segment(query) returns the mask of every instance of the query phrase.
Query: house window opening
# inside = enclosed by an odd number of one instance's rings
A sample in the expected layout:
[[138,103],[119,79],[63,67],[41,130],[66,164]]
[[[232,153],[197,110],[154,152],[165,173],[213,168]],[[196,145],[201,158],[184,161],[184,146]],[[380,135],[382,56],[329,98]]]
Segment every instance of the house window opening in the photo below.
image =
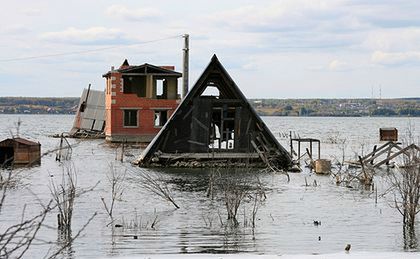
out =
[[123,93],[126,94],[137,94],[138,97],[146,97],[146,77],[144,76],[124,76],[123,79]]
[[14,151],[13,147],[0,147],[0,167],[3,166],[8,166],[12,164],[14,155]]
[[220,93],[219,89],[215,83],[211,81],[207,83],[207,86],[201,94],[201,97],[213,97],[211,98],[219,99],[220,95]]
[[156,79],[154,85],[155,83],[155,89],[156,99],[167,99],[167,80],[165,79]]
[[168,115],[167,117],[168,111],[164,110],[159,110],[161,111],[155,111],[154,120],[154,126],[156,127],[160,127],[164,126],[167,121]]
[[208,85],[206,89],[205,89],[201,95],[201,97],[210,97],[214,98],[219,99],[220,95],[220,91],[219,90],[215,85],[211,84],[209,85]]
[[235,147],[235,134],[234,130],[235,126],[235,107],[225,108],[213,108],[212,115],[212,120],[210,125],[209,146],[210,149],[227,150],[233,150]]
[[137,127],[138,125],[138,110],[124,110],[124,127]]

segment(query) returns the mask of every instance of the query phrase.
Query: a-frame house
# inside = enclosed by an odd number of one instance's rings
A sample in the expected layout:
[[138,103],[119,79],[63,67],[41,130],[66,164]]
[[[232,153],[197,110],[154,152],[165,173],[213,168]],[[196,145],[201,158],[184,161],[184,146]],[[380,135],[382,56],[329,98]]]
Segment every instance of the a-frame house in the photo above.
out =
[[279,143],[249,103],[215,55],[209,64],[193,87],[161,130],[147,147],[137,162],[142,166],[191,166],[195,167],[210,166],[215,163],[220,165],[225,163],[234,166],[244,165],[249,166],[263,166],[268,165],[283,168],[290,167],[291,159],[288,153]]

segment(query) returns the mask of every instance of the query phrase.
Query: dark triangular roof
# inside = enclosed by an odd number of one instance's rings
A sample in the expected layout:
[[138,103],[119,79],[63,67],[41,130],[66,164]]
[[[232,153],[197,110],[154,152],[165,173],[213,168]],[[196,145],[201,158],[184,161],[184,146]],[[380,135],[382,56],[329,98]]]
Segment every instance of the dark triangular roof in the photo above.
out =
[[[172,70],[157,66],[156,66],[146,63],[136,66],[124,66],[126,59],[120,69],[117,69],[117,71],[123,74],[133,74],[144,75],[148,74],[164,76],[168,76],[181,77],[182,75],[183,74]],[[103,75],[103,77],[107,77],[111,74],[108,71],[107,73]]]
[[20,144],[31,146],[38,146],[41,144],[39,143],[25,139],[18,137],[14,137],[16,138],[9,138],[2,141],[0,143],[7,145],[12,144],[14,142],[16,142]]
[[123,67],[129,67],[130,66],[127,59],[125,59],[120,67],[120,68]]
[[162,74],[169,75],[182,76],[182,74],[178,72],[149,64],[147,63],[137,66],[131,66],[127,68],[117,70],[120,72],[124,74],[125,73],[138,73],[157,74]]
[[212,102],[216,102],[223,105],[223,102],[230,103],[234,102],[242,108],[246,110],[254,122],[259,131],[264,132],[264,138],[275,150],[283,164],[289,166],[291,159],[288,153],[278,142],[250,104],[218,59],[216,55],[213,55],[212,59],[197,81],[167,122],[156,136],[144,151],[140,158],[140,161],[147,162],[159,150],[161,150],[162,143],[167,142],[169,133],[166,133],[172,128],[178,126],[176,120],[185,119],[191,111],[194,102],[196,98],[200,98],[203,92],[210,86],[215,87],[219,90],[220,94],[217,98],[213,97],[207,97]]

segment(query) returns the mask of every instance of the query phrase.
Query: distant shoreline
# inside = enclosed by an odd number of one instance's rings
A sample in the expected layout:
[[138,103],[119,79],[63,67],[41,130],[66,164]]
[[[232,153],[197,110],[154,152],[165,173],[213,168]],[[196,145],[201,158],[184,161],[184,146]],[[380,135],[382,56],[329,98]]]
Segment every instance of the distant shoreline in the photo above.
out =
[[[321,98],[317,99],[248,99],[249,102],[260,116],[280,116],[303,117],[420,117],[420,97],[413,97],[409,98],[377,99],[347,98],[349,99],[325,99]],[[0,114],[75,114],[79,103],[80,98],[72,97],[0,97]]]
[[[419,118],[420,116],[401,116],[403,115],[395,116],[353,116],[349,115],[337,116],[332,115],[328,116],[312,116],[304,115],[300,116],[288,115],[289,116],[283,115],[266,115],[260,114],[257,112],[258,115],[262,117],[280,117],[301,118]],[[14,115],[25,116],[35,116],[39,115],[58,116],[64,115],[73,116],[76,114],[74,113],[0,113],[0,117],[2,115],[10,116]]]

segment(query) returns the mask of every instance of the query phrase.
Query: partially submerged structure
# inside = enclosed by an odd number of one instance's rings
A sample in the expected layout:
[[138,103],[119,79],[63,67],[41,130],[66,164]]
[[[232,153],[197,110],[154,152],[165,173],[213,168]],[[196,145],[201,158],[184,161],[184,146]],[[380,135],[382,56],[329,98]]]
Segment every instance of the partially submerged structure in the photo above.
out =
[[379,129],[380,141],[398,141],[398,132],[397,128],[381,128]]
[[73,126],[69,134],[71,137],[88,138],[100,138],[104,137],[104,131],[106,123],[105,120],[105,95],[104,91],[91,90],[89,85],[88,89],[84,89],[81,96],[78,107]]
[[291,164],[291,159],[288,153],[279,143],[249,103],[215,55],[196,83],[169,120],[145,150],[137,163],[143,166],[208,166],[227,163],[233,166],[243,165],[260,166],[268,165],[285,168]]
[[370,167],[375,168],[379,167],[384,164],[389,165],[391,161],[399,156],[406,156],[411,159],[415,156],[412,154],[418,154],[420,151],[420,147],[419,147],[413,143],[405,147],[400,147],[401,143],[399,143],[392,141],[388,141],[388,142],[379,147],[379,148],[375,145],[372,152],[362,157],[359,157],[359,161],[355,163],[353,162],[352,164],[360,165],[363,167]]
[[182,76],[180,72],[175,72],[173,66],[155,66],[146,63],[138,66],[131,66],[126,59],[118,70],[113,68],[102,76],[106,79],[105,102],[105,113],[106,123],[105,130],[106,140],[113,142],[150,142],[163,126],[179,104],[180,100],[178,93],[178,78]]
[[41,144],[36,142],[21,138],[17,137],[18,138],[12,138],[6,139],[0,142],[0,166],[11,165],[33,165],[40,164],[41,154]]

